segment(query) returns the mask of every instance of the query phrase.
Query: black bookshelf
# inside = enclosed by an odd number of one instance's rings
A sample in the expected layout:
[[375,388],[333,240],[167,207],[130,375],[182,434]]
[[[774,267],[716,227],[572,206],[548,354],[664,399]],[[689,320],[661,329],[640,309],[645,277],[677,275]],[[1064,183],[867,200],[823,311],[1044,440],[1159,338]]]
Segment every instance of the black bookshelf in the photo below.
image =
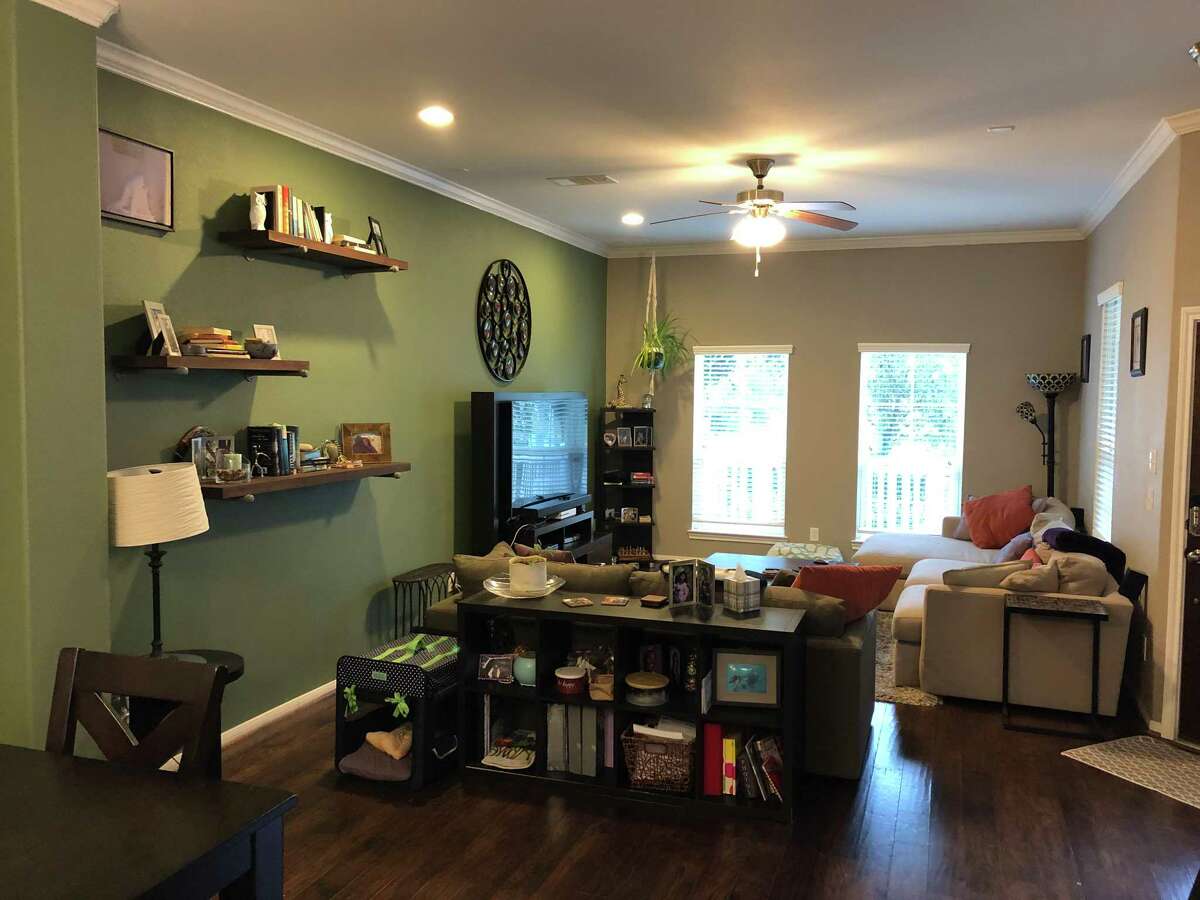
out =
[[[602,410],[597,453],[597,497],[596,516],[600,528],[612,534],[612,552],[619,562],[636,562],[643,570],[653,567],[654,507],[654,489],[656,485],[654,409],[638,407],[608,407]],[[638,428],[650,428],[650,440],[641,446],[608,446],[603,439],[605,432],[619,433],[621,428],[629,428],[631,441]],[[627,523],[620,520],[621,509],[637,507],[639,518],[649,516],[650,522]],[[630,475],[635,472],[648,472],[653,478],[652,484],[634,483]]]
[[[624,607],[603,607],[600,594],[567,594],[592,597],[594,606],[573,608],[561,603],[561,591],[541,600],[509,600],[481,592],[458,603],[460,658],[459,726],[459,766],[465,780],[491,788],[507,786],[526,797],[531,790],[673,807],[698,815],[735,816],[791,822],[798,789],[796,778],[802,767],[804,642],[802,610],[764,608],[760,616],[741,620],[718,612],[707,620],[641,606],[636,598]],[[666,705],[652,709],[627,702],[624,676],[640,668],[640,648],[649,643],[697,653],[700,680],[709,672],[714,648],[775,650],[781,654],[779,708],[712,705],[702,714],[700,693],[670,684]],[[783,804],[736,796],[708,796],[703,791],[703,725],[711,721],[747,736],[773,734],[783,741]],[[697,732],[690,792],[679,793],[632,786],[628,777],[620,735],[634,722],[652,723],[661,714],[695,723]],[[613,712],[615,742],[611,769],[598,762],[596,777],[547,770],[547,709],[551,704],[586,705]],[[554,670],[565,663],[570,649],[605,634],[614,651],[614,701],[592,701],[587,694],[563,696],[556,689]],[[484,766],[483,702],[489,695],[494,717],[499,714],[508,726],[532,729],[536,735],[536,755],[532,768],[510,772]],[[512,647],[496,645],[497,635],[508,633],[536,656],[536,685],[528,686],[481,681],[477,678],[479,653],[510,652]]]

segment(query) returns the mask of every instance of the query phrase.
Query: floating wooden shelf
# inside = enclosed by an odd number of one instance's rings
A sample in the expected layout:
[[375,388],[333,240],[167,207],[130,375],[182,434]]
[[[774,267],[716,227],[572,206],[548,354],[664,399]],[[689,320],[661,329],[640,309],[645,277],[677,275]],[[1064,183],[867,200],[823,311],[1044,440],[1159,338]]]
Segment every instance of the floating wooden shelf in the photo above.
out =
[[126,372],[157,372],[176,375],[187,375],[193,372],[234,372],[248,379],[259,375],[308,377],[310,363],[306,360],[271,360],[200,356],[129,356],[113,356],[112,363],[116,370]]
[[292,235],[270,230],[222,231],[218,237],[221,242],[241,248],[248,259],[252,254],[272,253],[290,256],[341,270],[344,274],[398,272],[409,268],[408,262],[385,256],[369,254],[327,243],[309,240]]
[[210,499],[253,501],[257,495],[319,486],[325,484],[357,480],[369,477],[398,477],[402,473],[410,471],[411,465],[406,462],[364,464],[361,468],[347,469],[336,468],[285,476],[263,477],[245,481],[228,483],[202,484],[203,496]]

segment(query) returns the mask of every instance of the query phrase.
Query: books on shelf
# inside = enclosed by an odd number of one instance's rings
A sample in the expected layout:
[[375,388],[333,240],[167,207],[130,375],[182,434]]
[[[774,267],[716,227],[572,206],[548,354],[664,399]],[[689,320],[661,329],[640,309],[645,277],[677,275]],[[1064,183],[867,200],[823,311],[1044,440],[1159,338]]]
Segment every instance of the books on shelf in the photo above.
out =
[[291,475],[301,470],[299,451],[299,431],[297,426],[272,425],[264,426],[246,426],[246,444],[250,465],[262,467],[264,475],[271,476]]
[[734,732],[722,736],[722,766],[721,770],[722,780],[722,795],[735,796],[737,792],[737,770],[736,766],[741,736]]
[[296,195],[289,186],[276,184],[249,188],[251,192],[262,193],[266,199],[266,226],[272,230],[317,242],[333,243],[332,215],[326,206],[316,206]]
[[706,722],[703,726],[703,738],[701,767],[704,796],[733,796],[775,804],[782,804],[782,782],[783,764],[781,739],[777,735],[753,736],[743,742],[741,734],[736,730],[725,731],[720,723]]

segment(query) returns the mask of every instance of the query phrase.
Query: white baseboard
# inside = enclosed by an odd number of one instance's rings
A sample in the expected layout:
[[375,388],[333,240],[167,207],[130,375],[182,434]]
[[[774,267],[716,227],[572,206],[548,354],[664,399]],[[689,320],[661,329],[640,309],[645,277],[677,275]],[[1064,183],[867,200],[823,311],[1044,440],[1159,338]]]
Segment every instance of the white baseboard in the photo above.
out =
[[290,714],[308,705],[335,693],[336,681],[332,680],[309,691],[261,713],[224,731],[221,737],[222,748],[226,749]]

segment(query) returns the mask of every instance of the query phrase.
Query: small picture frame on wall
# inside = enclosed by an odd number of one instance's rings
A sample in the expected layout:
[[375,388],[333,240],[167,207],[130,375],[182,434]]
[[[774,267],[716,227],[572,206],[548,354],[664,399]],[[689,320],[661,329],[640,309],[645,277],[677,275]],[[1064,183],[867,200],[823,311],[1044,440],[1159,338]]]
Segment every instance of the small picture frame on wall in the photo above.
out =
[[100,210],[102,218],[166,232],[174,231],[173,182],[173,151],[100,128],[98,134],[98,150],[100,185]]
[[1137,377],[1144,376],[1146,372],[1146,359],[1148,324],[1148,308],[1144,307],[1131,315],[1130,344],[1130,377]]
[[1090,379],[1091,334],[1086,334],[1081,339],[1080,362],[1079,378],[1080,382],[1084,384],[1089,383]]
[[392,461],[390,423],[344,423],[341,427],[341,455],[349,460],[367,463],[386,463]]

